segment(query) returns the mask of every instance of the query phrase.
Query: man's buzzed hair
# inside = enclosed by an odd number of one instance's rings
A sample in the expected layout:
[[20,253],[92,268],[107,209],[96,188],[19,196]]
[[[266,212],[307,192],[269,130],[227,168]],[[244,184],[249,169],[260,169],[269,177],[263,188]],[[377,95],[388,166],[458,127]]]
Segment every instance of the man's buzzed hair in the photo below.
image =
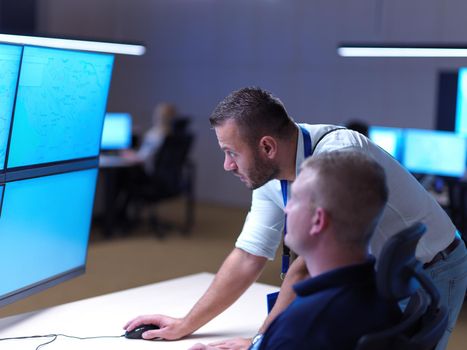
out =
[[357,245],[367,245],[388,200],[388,191],[384,169],[371,157],[357,151],[342,150],[322,153],[309,158],[302,164],[302,169],[311,169],[318,175],[314,188],[310,188],[312,202],[316,205],[324,208],[330,216],[332,222],[336,227],[336,231],[341,242]]
[[209,119],[212,127],[222,126],[226,121],[232,120],[236,123],[242,136],[248,143],[253,144],[257,143],[261,138],[266,135],[281,139],[287,138],[291,137],[296,129],[293,119],[289,117],[282,102],[270,93],[257,87],[247,87],[233,92],[220,102],[212,113]]

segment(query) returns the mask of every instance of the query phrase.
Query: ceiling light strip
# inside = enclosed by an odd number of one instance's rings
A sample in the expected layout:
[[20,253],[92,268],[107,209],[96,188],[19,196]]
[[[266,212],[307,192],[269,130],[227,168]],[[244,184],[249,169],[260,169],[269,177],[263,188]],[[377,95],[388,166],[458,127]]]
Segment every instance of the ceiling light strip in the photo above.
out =
[[339,55],[345,57],[467,57],[467,48],[420,48],[398,47],[346,47],[344,46],[337,49]]
[[4,42],[8,43],[26,45],[43,46],[55,48],[69,49],[98,52],[140,56],[144,54],[146,50],[145,46],[139,45],[104,42],[67,39],[40,37],[5,34],[0,34],[0,42]]

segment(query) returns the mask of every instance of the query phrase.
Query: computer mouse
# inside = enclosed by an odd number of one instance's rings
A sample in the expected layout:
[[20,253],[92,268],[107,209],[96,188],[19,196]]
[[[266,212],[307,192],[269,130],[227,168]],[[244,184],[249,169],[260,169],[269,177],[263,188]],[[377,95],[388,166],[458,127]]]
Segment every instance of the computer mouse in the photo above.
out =
[[155,325],[151,324],[143,324],[130,331],[125,332],[125,337],[128,339],[143,339],[142,334],[150,330],[159,329],[159,327]]

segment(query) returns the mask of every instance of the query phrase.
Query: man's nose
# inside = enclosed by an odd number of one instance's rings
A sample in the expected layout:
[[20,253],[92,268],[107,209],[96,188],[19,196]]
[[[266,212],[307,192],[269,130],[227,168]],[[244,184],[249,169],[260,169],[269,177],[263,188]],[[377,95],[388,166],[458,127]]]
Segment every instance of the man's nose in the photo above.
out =
[[233,159],[226,155],[225,157],[224,164],[224,170],[227,171],[232,171],[236,169],[237,167],[235,161]]

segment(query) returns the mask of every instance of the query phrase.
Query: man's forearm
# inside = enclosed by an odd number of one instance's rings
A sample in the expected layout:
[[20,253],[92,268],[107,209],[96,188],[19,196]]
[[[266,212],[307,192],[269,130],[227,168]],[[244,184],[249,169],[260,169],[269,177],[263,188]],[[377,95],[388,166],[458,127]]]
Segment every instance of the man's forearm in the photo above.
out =
[[184,318],[182,322],[182,326],[186,334],[190,334],[205,324],[225,310],[239,298],[249,286],[256,281],[263,269],[266,263],[266,258],[255,256],[235,248],[226,259],[217,273],[211,285],[205,293]]
[[290,303],[295,299],[296,295],[292,287],[297,282],[309,277],[308,271],[305,264],[304,260],[299,256],[291,265],[281,286],[280,292],[275,304],[268,316],[259,330],[259,333],[264,333],[269,326],[272,322],[281,312],[285,310]]

